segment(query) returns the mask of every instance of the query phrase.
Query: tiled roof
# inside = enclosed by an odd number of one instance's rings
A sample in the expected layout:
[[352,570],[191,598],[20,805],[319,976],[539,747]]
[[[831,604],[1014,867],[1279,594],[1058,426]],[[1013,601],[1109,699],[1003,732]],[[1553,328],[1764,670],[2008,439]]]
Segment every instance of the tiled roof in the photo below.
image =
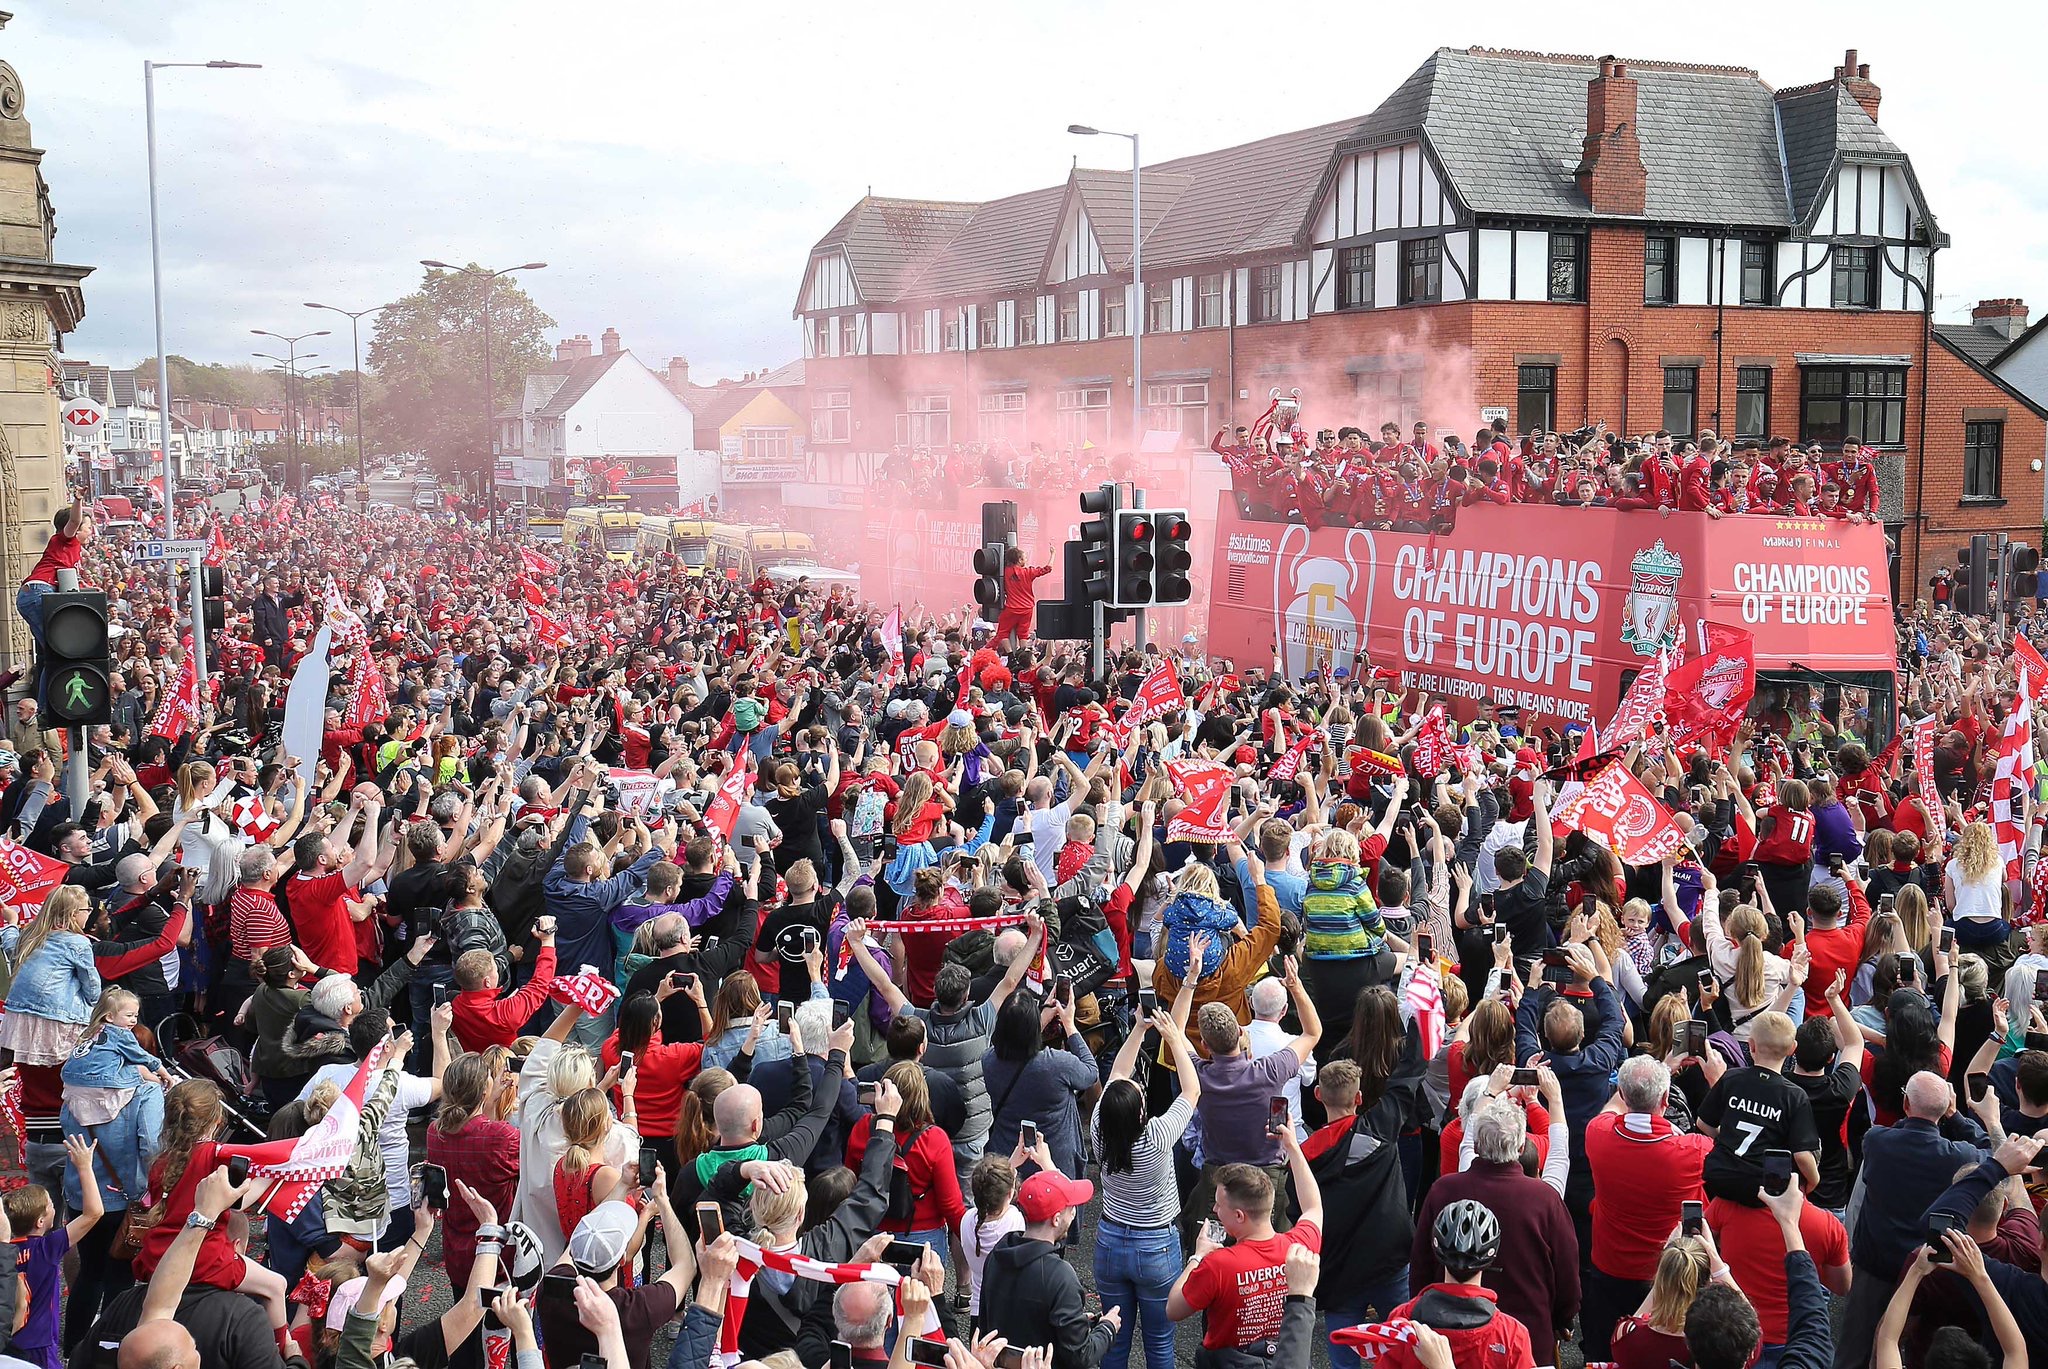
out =
[[750,384],[758,389],[801,387],[804,382],[804,362],[801,357],[775,369],[758,375]]
[[1819,203],[1840,157],[1868,164],[1905,163],[1905,155],[1868,116],[1847,90],[1834,82],[1779,93],[1776,98],[1784,153],[1785,176],[1794,222],[1807,223]]
[[919,267],[962,230],[979,207],[975,204],[886,198],[867,195],[817,244],[820,248],[839,244],[845,251],[858,287],[866,299],[896,298]]
[[[1586,131],[1587,84],[1600,71],[1597,58],[1446,49],[1437,54],[1426,128],[1457,192],[1477,212],[1589,218],[1594,215],[1575,181]],[[1646,218],[1733,225],[1784,225],[1787,219],[1770,89],[1748,69],[1626,62],[1637,85],[1637,133],[1647,178]]]
[[[1439,160],[1451,196],[1479,215],[1557,219],[1594,218],[1575,180],[1585,134],[1587,84],[1600,70],[1595,57],[1445,47],[1432,54],[1369,114],[1152,165],[1143,172],[1147,272],[1302,247],[1325,178],[1339,153],[1422,140]],[[1647,219],[1786,230],[1799,224],[1838,157],[1904,163],[1904,156],[1837,81],[1776,94],[1747,68],[1650,61],[1625,63],[1637,86],[1637,128],[1647,179]],[[1128,172],[1090,168],[1073,172],[1066,183],[980,204],[863,198],[813,249],[845,248],[862,298],[871,303],[1009,293],[1035,288],[1070,192],[1084,203],[1111,271],[1129,268]]]
[[560,384],[547,401],[533,416],[537,418],[562,417],[617,362],[629,355],[625,350],[610,353],[602,353],[568,363]]
[[1934,331],[1955,350],[1981,365],[1988,367],[2010,346],[2010,340],[2001,332],[1969,323],[1965,324],[1934,324]]

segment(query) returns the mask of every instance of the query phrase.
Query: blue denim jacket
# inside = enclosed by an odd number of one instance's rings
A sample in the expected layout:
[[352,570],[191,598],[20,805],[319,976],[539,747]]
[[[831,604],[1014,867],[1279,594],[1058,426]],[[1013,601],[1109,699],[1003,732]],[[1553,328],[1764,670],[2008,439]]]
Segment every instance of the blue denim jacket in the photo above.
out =
[[[75,932],[56,932],[29,959],[18,967],[5,1003],[6,1010],[79,1025],[87,1023],[103,988],[94,962],[91,941]],[[20,928],[0,929],[0,947],[11,956],[20,940]]]
[[[164,1090],[154,1080],[140,1082],[131,1101],[111,1122],[96,1126],[81,1125],[66,1104],[59,1114],[64,1135],[80,1135],[98,1141],[93,1170],[106,1210],[121,1211],[146,1192],[149,1164],[161,1145],[164,1111]],[[119,1043],[107,1043],[107,1037],[115,1032],[126,1039],[126,1045],[139,1049],[132,1034],[123,1029],[108,1027],[64,1067],[66,1083],[95,1084],[128,1068]],[[66,1199],[74,1211],[82,1208],[82,1191],[76,1167],[66,1167],[63,1183]],[[76,1079],[72,1070],[87,1061]]]

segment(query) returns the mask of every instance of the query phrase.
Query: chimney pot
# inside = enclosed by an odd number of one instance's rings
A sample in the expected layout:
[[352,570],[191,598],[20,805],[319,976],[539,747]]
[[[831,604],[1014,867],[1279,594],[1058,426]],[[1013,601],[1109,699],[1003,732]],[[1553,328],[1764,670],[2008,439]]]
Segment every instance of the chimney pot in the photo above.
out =
[[607,328],[601,336],[600,342],[603,354],[611,355],[621,351],[620,336],[615,328]]
[[1580,189],[1597,215],[1641,216],[1646,206],[1647,172],[1642,161],[1637,134],[1637,81],[1627,74],[1626,64],[1605,56],[1599,61],[1599,73],[1588,82],[1583,155],[1575,176]]
[[569,362],[589,358],[592,350],[590,341],[587,336],[580,334],[572,338],[564,338],[558,344],[556,351],[556,360],[562,362]]
[[2029,311],[2023,299],[2007,297],[1980,301],[1972,310],[1972,322],[1978,326],[1999,334],[2009,340],[2016,338],[2028,327]]
[[1869,80],[1870,70],[1869,64],[1859,62],[1857,49],[1847,49],[1843,64],[1835,70],[1835,80],[1844,87],[1873,122],[1877,121],[1880,104],[1881,90]]

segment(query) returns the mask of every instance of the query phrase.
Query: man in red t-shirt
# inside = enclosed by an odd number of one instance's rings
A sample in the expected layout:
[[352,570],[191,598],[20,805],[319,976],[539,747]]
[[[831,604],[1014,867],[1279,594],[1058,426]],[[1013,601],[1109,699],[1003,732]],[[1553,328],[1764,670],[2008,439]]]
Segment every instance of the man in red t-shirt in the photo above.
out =
[[1237,1349],[1268,1353],[1280,1329],[1288,1291],[1285,1262],[1289,1249],[1297,1244],[1320,1254],[1323,1217],[1321,1191],[1290,1125],[1282,1125],[1276,1134],[1286,1159],[1301,1212],[1290,1231],[1275,1234],[1271,1220],[1277,1192],[1266,1170],[1248,1164],[1228,1164],[1217,1170],[1212,1210],[1215,1221],[1235,1244],[1220,1247],[1206,1230],[1194,1241],[1194,1255],[1173,1286],[1167,1304],[1167,1317],[1177,1323],[1199,1312],[1205,1313],[1203,1349]]
[[1675,1130],[1666,1115],[1671,1075],[1666,1065],[1647,1056],[1632,1056],[1618,1070],[1616,1098],[1587,1124],[1581,1144],[1593,1183],[1590,1250],[1593,1274],[1585,1292],[1581,1321],[1587,1358],[1606,1359],[1612,1327],[1622,1316],[1633,1314],[1649,1290],[1670,1231],[1679,1225],[1683,1202],[1703,1200],[1702,1166],[1715,1141],[1701,1133]]
[[[1735,1284],[1754,1306],[1761,1331],[1761,1344],[1767,1349],[1784,1345],[1788,1334],[1788,1307],[1786,1287],[1786,1243],[1776,1215],[1769,1208],[1748,1206],[1728,1199],[1714,1198],[1707,1203],[1706,1218],[1717,1248]],[[1850,1286],[1848,1239],[1840,1219],[1811,1203],[1802,1202],[1799,1207],[1800,1238],[1812,1259],[1822,1285],[1837,1297],[1847,1296]]]
[[[298,839],[293,851],[298,871],[287,887],[290,913],[301,947],[316,966],[352,976],[357,970],[358,950],[347,895],[388,864],[395,853],[395,843],[380,853],[378,836],[381,803],[360,788],[351,796],[347,817],[336,830],[344,836],[359,816],[363,824],[362,833],[352,850],[323,833],[309,833]],[[362,904],[363,915],[368,916],[368,904]]]

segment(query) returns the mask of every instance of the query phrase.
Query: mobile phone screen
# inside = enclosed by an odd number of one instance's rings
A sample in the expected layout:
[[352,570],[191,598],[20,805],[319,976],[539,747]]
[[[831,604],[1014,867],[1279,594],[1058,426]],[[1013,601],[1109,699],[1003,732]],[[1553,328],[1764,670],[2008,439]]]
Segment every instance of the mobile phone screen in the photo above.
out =
[[1687,1201],[1682,1204],[1682,1234],[1689,1236],[1699,1235],[1704,1226],[1704,1205],[1697,1201]]
[[698,1203],[696,1207],[701,1242],[707,1246],[717,1240],[725,1231],[721,1207],[716,1203]]
[[1539,1085],[1539,1079],[1537,1070],[1525,1067],[1517,1067],[1512,1071],[1510,1085],[1520,1087],[1535,1087]]
[[1981,1102],[1990,1086],[1990,1074],[1979,1072],[1973,1072],[1966,1075],[1966,1085],[1971,1102]]

